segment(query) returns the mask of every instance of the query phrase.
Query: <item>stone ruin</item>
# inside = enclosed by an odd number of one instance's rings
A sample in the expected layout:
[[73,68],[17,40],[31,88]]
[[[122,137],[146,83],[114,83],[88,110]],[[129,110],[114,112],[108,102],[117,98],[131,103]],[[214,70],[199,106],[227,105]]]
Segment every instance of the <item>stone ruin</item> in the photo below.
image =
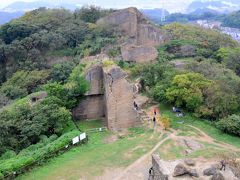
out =
[[171,180],[180,179],[189,180],[193,179],[210,180],[239,180],[239,178],[237,178],[232,170],[232,168],[227,166],[225,171],[221,171],[220,169],[221,167],[220,162],[214,161],[212,162],[207,160],[203,161],[199,159],[182,159],[170,161],[165,161],[161,159],[158,155],[154,154],[152,156],[152,162],[153,172],[154,170],[153,176],[150,176],[149,180]]
[[97,23],[99,26],[108,27],[114,27],[115,31],[120,32],[124,37],[120,42],[121,51],[121,55],[124,60],[131,62],[147,62],[152,61],[156,59],[158,54],[156,47],[157,46],[161,45],[166,42],[168,38],[166,36],[164,32],[158,27],[149,22],[145,16],[139,11],[135,8],[131,7],[126,9],[119,10],[99,20]]
[[96,64],[91,67],[86,71],[85,76],[90,85],[90,89],[85,95],[85,97],[76,108],[73,109],[73,115],[75,119],[103,119],[103,124],[108,127],[109,130],[113,131],[117,131],[122,129],[131,127],[136,126],[140,124],[140,119],[137,111],[133,108],[134,96],[134,90],[133,85],[128,82],[126,78],[127,74],[116,65],[111,65],[107,67],[104,67],[100,64]]

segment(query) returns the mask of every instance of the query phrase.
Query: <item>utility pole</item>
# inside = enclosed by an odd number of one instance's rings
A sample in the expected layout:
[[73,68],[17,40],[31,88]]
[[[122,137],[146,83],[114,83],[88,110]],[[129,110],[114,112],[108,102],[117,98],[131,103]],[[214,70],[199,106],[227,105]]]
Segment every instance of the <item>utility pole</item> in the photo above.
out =
[[164,7],[165,9],[164,0],[162,0],[162,4],[161,15],[161,22],[165,22],[166,20],[166,16],[165,11]]

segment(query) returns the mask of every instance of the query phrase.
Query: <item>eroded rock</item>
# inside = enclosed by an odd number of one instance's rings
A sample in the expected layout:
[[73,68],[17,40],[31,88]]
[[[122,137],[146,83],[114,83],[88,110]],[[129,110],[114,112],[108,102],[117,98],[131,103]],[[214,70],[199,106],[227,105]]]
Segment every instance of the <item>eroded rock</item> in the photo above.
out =
[[225,180],[225,179],[221,172],[217,172],[212,176],[211,180]]
[[126,9],[119,10],[99,20],[97,23],[100,26],[109,27],[113,27],[117,32],[121,32],[122,35],[127,37],[121,42],[121,52],[123,59],[127,61],[140,62],[148,62],[156,59],[158,54],[155,46],[161,45],[168,39],[163,31],[158,27],[151,24],[142,13],[135,8],[128,8]]
[[185,159],[184,162],[186,165],[191,166],[195,166],[196,162],[194,160],[190,159]]
[[211,167],[206,169],[203,171],[203,173],[205,176],[209,176],[213,175],[217,173],[217,169],[215,167]]
[[192,169],[188,169],[188,174],[191,176],[195,177],[199,177],[199,175],[197,171],[198,170]]
[[186,167],[182,164],[178,164],[175,168],[173,173],[173,177],[181,176],[189,173],[188,172],[188,171]]

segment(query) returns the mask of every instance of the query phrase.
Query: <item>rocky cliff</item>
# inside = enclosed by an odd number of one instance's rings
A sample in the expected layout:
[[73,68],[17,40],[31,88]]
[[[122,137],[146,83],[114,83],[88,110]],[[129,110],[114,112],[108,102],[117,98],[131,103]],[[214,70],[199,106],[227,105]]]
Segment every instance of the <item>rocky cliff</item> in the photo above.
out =
[[134,8],[126,8],[128,9],[119,10],[113,13],[108,16],[103,18],[98,21],[98,25],[108,27],[113,27],[117,31],[122,33],[125,37],[124,41],[121,44],[121,52],[123,59],[127,61],[142,62],[146,62],[154,60],[157,58],[157,51],[155,47],[164,43],[167,39],[167,38],[163,31],[159,27],[155,26],[148,21],[141,12]]
[[135,111],[133,106],[134,98],[134,89],[132,84],[128,82],[126,78],[127,74],[116,65],[112,65],[104,68],[101,64],[96,64],[98,65],[94,65],[86,71],[85,76],[90,85],[90,89],[85,95],[85,97],[80,103],[73,111],[73,115],[75,119],[103,119],[103,124],[105,124],[110,130],[115,131],[126,128],[133,127],[140,124],[140,119],[136,110]]
[[135,126],[139,124],[140,124],[140,122],[137,111],[133,109],[135,108],[133,106],[134,98],[133,87],[126,79],[127,74],[120,69],[119,67],[115,66],[111,66],[109,67],[105,67],[103,71],[104,71],[104,75],[105,101],[105,113],[106,117],[107,125],[109,129],[114,131]]

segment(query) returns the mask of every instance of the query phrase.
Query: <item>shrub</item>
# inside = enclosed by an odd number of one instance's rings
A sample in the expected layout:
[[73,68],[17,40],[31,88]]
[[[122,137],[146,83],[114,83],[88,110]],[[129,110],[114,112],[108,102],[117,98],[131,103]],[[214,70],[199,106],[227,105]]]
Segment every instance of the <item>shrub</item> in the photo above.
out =
[[6,96],[12,99],[20,98],[26,96],[34,91],[37,87],[39,85],[46,83],[48,79],[50,73],[48,70],[44,70],[38,71],[39,70],[36,70],[32,71],[19,71],[13,74],[13,76],[1,86],[0,91]]
[[67,80],[72,72],[73,68],[74,70],[75,64],[72,62],[63,62],[58,64],[57,64],[53,66],[52,70],[51,75],[52,80],[58,82],[62,83],[66,83]]
[[54,156],[58,151],[62,149],[71,142],[72,138],[73,138],[81,133],[80,132],[76,130],[65,134],[60,137],[54,141],[46,145],[39,144],[33,145],[30,147],[25,149],[16,156],[12,158],[2,161],[0,161],[0,175],[6,175],[11,174],[15,171],[16,172],[20,172],[24,170],[28,166],[41,161],[42,160],[47,159],[50,157]]
[[70,123],[68,122],[72,120],[70,111],[65,108],[61,106],[61,101],[53,96],[49,96],[44,99],[38,102],[32,103],[29,97],[19,100],[12,104],[0,110],[0,129],[1,127],[0,136],[0,152],[3,152],[7,149],[12,149],[18,151],[32,144],[39,142],[41,135],[45,135],[49,136],[53,134],[61,135]]
[[224,132],[227,133],[233,134],[239,136],[240,136],[240,116],[238,115],[232,115],[222,119],[216,123],[217,128],[218,128]]
[[107,67],[113,65],[115,65],[115,62],[110,60],[105,60],[101,63],[103,63],[103,67]]
[[169,129],[171,125],[171,123],[170,118],[166,116],[162,116],[161,119],[161,121],[163,125],[165,130]]

